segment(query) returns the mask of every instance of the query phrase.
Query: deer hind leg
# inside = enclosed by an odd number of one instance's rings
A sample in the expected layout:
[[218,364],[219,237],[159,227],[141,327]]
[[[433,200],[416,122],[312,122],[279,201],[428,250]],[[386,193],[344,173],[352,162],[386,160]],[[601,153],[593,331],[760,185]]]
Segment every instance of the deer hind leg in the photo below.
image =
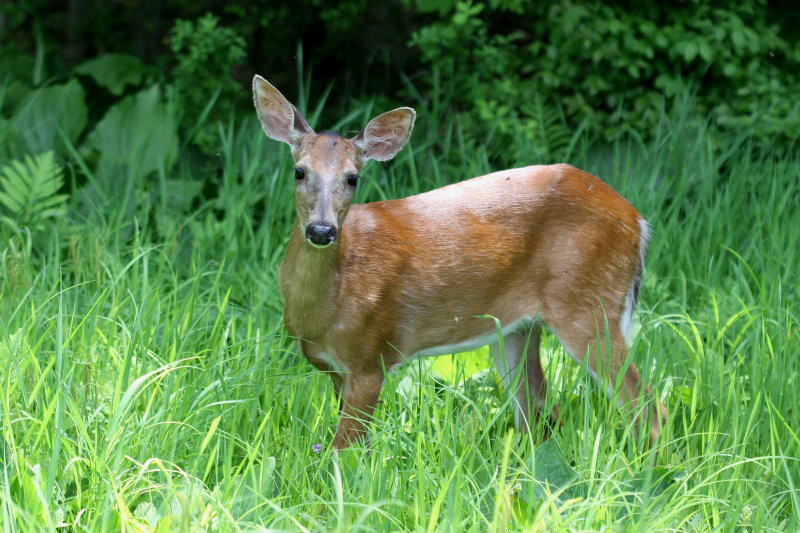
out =
[[[531,407],[534,409],[533,416],[538,418],[539,410],[544,407],[546,395],[546,383],[539,355],[541,328],[540,323],[534,323],[530,327],[507,334],[503,338],[504,349],[501,353],[498,343],[489,347],[506,388],[512,395],[512,401],[515,417],[515,427],[521,431],[529,431]],[[558,409],[555,405],[550,416],[552,422],[558,419]],[[527,343],[527,353],[525,349]]]
[[[622,372],[622,384],[618,398],[620,405],[630,409],[640,431],[648,431],[650,445],[654,444],[666,419],[666,409],[654,396],[649,388],[641,382],[639,371],[632,363],[624,368],[628,350],[622,330],[619,317],[608,316],[608,335],[601,311],[598,320],[589,312],[586,316],[547,320],[549,325],[574,360],[581,364],[588,355],[588,368],[593,377],[606,391],[612,398],[617,376]],[[641,403],[652,399],[653,404],[643,409]]]

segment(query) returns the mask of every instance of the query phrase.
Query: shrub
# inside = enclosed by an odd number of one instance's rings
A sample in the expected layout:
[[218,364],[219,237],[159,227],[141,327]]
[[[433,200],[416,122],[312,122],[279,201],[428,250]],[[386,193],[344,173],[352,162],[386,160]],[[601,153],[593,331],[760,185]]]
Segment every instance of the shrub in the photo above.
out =
[[[231,112],[240,96],[241,88],[231,75],[231,70],[245,58],[245,41],[233,30],[219,25],[216,17],[209,13],[195,21],[177,20],[172,29],[170,45],[177,64],[173,72],[175,84],[184,115],[196,126],[201,126],[207,117],[214,119],[223,118]],[[207,153],[214,151],[217,138],[211,127],[196,127],[192,140]]]
[[571,124],[588,117],[592,129],[610,141],[631,130],[644,137],[656,127],[664,98],[675,97],[695,87],[699,112],[710,113],[713,121],[726,128],[752,128],[758,137],[780,137],[791,142],[800,128],[800,112],[793,93],[797,90],[800,44],[782,37],[780,25],[769,23],[765,0],[752,0],[734,4],[696,0],[666,5],[655,2],[610,4],[593,1],[520,2],[516,0],[494,0],[485,5],[468,1],[446,2],[422,2],[421,9],[438,10],[440,17],[419,29],[410,41],[420,49],[424,63],[442,73],[456,98],[453,104],[466,108],[477,122],[474,135],[491,128],[533,134],[536,125],[521,130],[513,125],[514,119],[532,120],[536,118],[531,106],[540,97],[553,106],[562,107]]

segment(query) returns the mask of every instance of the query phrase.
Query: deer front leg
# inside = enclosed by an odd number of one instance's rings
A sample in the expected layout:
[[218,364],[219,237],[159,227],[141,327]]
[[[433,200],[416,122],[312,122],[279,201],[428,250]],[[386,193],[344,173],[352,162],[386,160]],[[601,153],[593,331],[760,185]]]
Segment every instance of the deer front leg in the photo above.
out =
[[316,369],[326,374],[331,378],[339,405],[341,410],[342,391],[344,380],[338,369],[331,365],[328,358],[319,352],[314,350],[312,344],[303,340],[298,340],[298,346],[301,352],[309,363],[313,365]]
[[344,381],[342,377],[334,368],[324,361],[310,357],[307,359],[312,365],[320,371],[326,374],[331,378],[336,394],[337,399],[340,403],[340,409],[341,405],[342,392]]
[[342,449],[367,438],[368,425],[378,400],[384,377],[382,373],[352,373],[345,376],[340,416],[333,445],[336,450]]

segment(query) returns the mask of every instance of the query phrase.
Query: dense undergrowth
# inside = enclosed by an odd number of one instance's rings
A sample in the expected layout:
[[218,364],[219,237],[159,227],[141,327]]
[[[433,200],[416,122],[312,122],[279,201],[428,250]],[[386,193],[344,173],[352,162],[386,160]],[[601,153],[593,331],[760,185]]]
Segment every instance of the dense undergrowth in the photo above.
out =
[[[165,150],[142,121],[118,138],[117,122],[77,147],[64,135],[52,137],[57,155],[5,162],[0,179],[4,213],[0,259],[0,520],[1,531],[434,531],[793,532],[800,528],[800,284],[797,272],[800,229],[800,158],[794,150],[775,152],[746,133],[723,136],[695,119],[688,103],[662,115],[651,142],[628,137],[608,146],[591,143],[578,131],[565,131],[543,160],[531,160],[520,148],[517,165],[566,161],[602,177],[631,201],[653,226],[632,357],[667,406],[670,420],[653,454],[633,432],[630,422],[569,359],[552,336],[544,336],[543,351],[551,402],[560,404],[563,423],[546,442],[541,424],[528,436],[514,432],[511,408],[483,352],[412,363],[389,377],[371,434],[372,446],[334,455],[329,448],[338,405],[328,380],[300,358],[283,331],[276,272],[293,218],[291,161],[286,150],[265,138],[253,116],[217,126],[221,148],[214,164],[200,163],[181,150],[151,157],[150,150]],[[465,141],[457,117],[419,105],[417,129],[409,146],[391,163],[367,167],[356,201],[401,197],[494,170],[498,143]],[[361,105],[333,129],[354,131],[380,110]],[[126,120],[146,101],[134,101]]]

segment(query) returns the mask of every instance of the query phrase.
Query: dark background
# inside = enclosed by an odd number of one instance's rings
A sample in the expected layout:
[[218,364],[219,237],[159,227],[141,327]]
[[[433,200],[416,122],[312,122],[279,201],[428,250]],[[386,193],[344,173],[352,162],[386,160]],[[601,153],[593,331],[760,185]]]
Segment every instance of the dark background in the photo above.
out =
[[[442,99],[439,103],[466,115],[477,133],[491,121],[535,118],[529,102],[540,99],[548,107],[559,107],[570,125],[588,119],[588,130],[608,139],[632,130],[647,138],[662,101],[694,90],[699,109],[725,128],[753,127],[759,134],[793,139],[799,126],[795,104],[798,87],[800,9],[791,1],[762,1],[598,2],[584,1],[528,2],[500,0],[484,4],[446,0],[368,2],[364,0],[339,2],[270,0],[229,2],[148,0],[127,2],[87,0],[56,2],[32,0],[4,3],[0,11],[1,75],[7,83],[19,81],[31,88],[68,79],[80,63],[111,52],[129,54],[141,60],[148,75],[144,80],[179,87],[197,83],[210,90],[216,85],[224,87],[212,116],[218,118],[249,104],[243,92],[255,72],[262,74],[292,97],[299,89],[298,69],[311,76],[310,99],[316,99],[332,86],[325,113],[333,116],[346,109],[351,98],[386,98],[397,101]],[[215,27],[205,32],[188,29],[182,46],[176,46],[178,20],[194,23],[211,13]],[[83,80],[92,102],[97,116],[111,101],[97,88]],[[191,110],[209,99],[184,89],[184,102]],[[8,91],[3,106],[8,114],[21,98],[21,91]],[[31,76],[38,57],[42,64],[38,76]],[[141,88],[133,83],[126,92]],[[441,95],[432,94],[446,85]]]

